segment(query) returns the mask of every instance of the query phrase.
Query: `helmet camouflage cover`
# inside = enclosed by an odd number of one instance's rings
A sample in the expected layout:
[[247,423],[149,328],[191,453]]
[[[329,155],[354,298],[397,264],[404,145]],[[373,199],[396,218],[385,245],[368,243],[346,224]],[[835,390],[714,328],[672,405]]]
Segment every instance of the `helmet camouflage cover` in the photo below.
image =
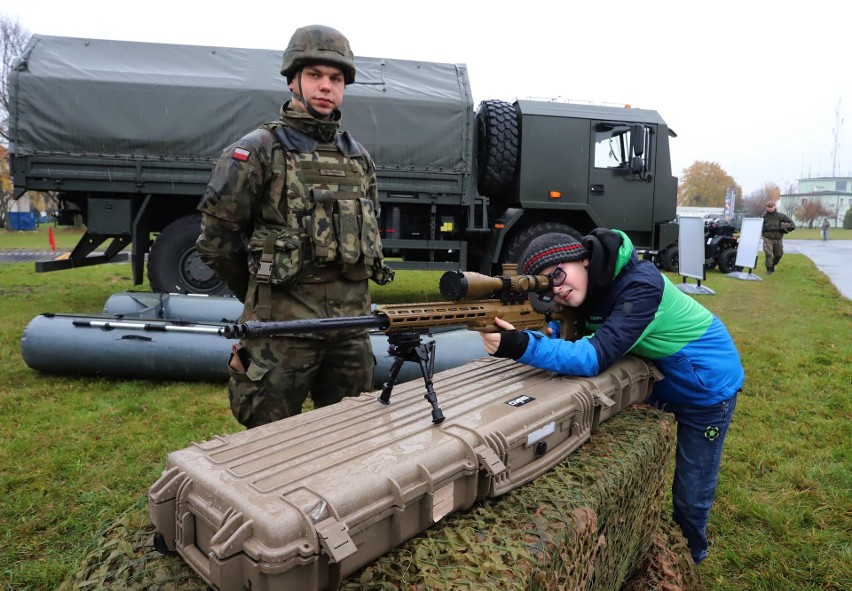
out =
[[309,25],[296,30],[290,40],[288,47],[284,52],[281,73],[290,81],[293,75],[307,65],[316,63],[332,65],[339,68],[343,71],[346,85],[354,82],[356,70],[353,54],[347,39],[342,33],[331,27],[320,25]]

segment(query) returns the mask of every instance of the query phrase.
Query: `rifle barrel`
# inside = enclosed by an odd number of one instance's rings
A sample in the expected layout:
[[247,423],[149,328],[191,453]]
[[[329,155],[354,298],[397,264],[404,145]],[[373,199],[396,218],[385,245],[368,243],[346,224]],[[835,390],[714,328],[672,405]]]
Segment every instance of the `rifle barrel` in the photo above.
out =
[[383,330],[388,328],[389,322],[387,316],[380,314],[372,314],[365,316],[308,319],[288,321],[270,322],[250,321],[226,326],[223,333],[226,337],[231,339],[254,338],[266,336],[303,334],[326,331],[372,328]]

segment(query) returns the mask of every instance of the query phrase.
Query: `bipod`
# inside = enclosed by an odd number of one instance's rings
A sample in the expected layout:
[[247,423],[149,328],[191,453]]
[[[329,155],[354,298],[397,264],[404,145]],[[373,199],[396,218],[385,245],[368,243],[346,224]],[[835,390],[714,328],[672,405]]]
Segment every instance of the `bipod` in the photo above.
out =
[[434,356],[435,348],[434,340],[424,344],[420,333],[412,332],[387,334],[389,344],[388,353],[394,360],[389,373],[389,380],[383,384],[382,392],[377,398],[379,402],[386,405],[390,403],[391,393],[404,361],[410,361],[418,363],[425,383],[426,393],[424,397],[430,404],[432,408],[432,422],[439,425],[445,418],[438,404],[432,381],[435,360]]

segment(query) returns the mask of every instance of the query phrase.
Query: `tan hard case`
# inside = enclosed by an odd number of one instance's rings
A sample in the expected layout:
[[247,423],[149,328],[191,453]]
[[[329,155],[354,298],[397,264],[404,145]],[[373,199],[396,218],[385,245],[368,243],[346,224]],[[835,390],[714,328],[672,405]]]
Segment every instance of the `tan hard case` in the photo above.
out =
[[482,359],[436,374],[433,381],[446,421],[433,425],[422,380],[396,386],[389,406],[377,402],[375,393],[345,400],[340,403],[240,433],[216,437],[170,454],[163,474],[148,492],[149,513],[161,545],[177,551],[207,583],[222,591],[287,589],[311,591],[336,588],[342,579],[453,512],[466,509],[482,498],[502,495],[550,469],[586,441],[597,424],[624,407],[647,398],[657,374],[652,365],[629,356],[596,378],[571,378],[501,359]]

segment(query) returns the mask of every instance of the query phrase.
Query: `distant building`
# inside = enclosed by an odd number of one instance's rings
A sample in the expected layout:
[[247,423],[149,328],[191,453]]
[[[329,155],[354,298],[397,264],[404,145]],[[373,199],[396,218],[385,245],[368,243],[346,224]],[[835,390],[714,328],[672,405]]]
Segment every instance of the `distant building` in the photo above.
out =
[[796,193],[781,195],[780,199],[779,210],[792,217],[794,211],[806,203],[817,202],[834,214],[828,219],[832,227],[842,227],[844,217],[852,205],[852,176],[843,177],[822,177],[799,179]]

